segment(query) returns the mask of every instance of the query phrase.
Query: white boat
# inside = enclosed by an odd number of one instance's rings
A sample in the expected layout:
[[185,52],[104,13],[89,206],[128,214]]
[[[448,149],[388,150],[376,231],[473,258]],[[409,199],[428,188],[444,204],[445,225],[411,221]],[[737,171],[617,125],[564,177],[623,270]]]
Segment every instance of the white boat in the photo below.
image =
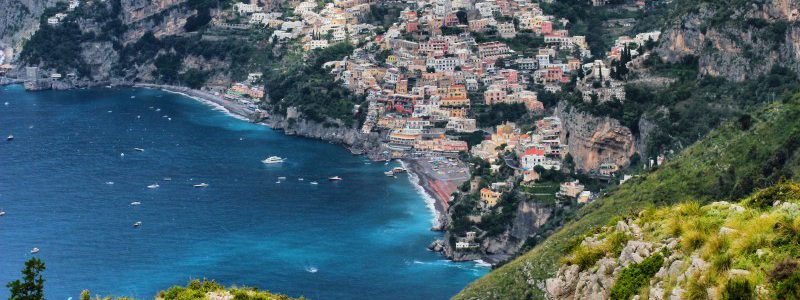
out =
[[107,185],[112,185],[115,183],[112,181],[108,181],[104,183]]
[[204,188],[210,186],[206,183],[202,183],[193,185],[195,188]]
[[158,108],[154,111],[160,112],[161,110],[162,109]]
[[318,182],[314,181],[310,182],[311,185],[318,185]]
[[135,201],[136,202],[131,202],[130,205],[134,206],[141,205],[141,202]]
[[331,181],[338,181],[342,180],[342,178],[338,176],[334,176],[329,178],[327,178]]
[[385,175],[389,177],[394,177],[395,175],[395,173],[394,172],[390,170],[391,171],[388,171],[384,172]]
[[124,153],[120,153],[120,157],[124,157],[126,155]]
[[281,176],[277,178],[280,180],[286,180],[286,177],[285,176]]
[[141,226],[142,224],[142,222],[140,221],[138,221],[134,223],[133,226],[135,228],[137,228]]
[[7,141],[10,141],[14,139],[14,136],[12,135],[10,135],[7,137]]
[[272,156],[268,158],[263,160],[262,159],[262,163],[269,164],[281,163],[284,162],[285,159],[277,156]]
[[140,148],[133,148],[135,151],[144,152],[144,149]]
[[6,213],[7,212],[1,211],[0,212],[0,216],[4,216]]
[[299,181],[304,181],[304,178],[298,178]]
[[31,254],[35,254],[41,251],[40,250],[40,249],[35,247],[30,251]]
[[170,177],[164,177],[163,180],[166,181],[170,181],[173,179]]
[[155,189],[159,187],[161,187],[156,183],[150,185],[148,185],[147,188],[151,189]]
[[391,170],[395,173],[403,173],[407,171],[405,168],[400,167],[396,167]]

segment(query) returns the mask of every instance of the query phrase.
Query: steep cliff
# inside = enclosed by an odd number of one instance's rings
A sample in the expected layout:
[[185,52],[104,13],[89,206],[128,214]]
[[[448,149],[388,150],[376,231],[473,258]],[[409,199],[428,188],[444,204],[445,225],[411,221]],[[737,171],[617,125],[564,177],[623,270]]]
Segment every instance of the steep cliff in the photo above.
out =
[[720,76],[731,80],[740,81],[752,78],[766,73],[776,64],[792,69],[796,72],[800,70],[800,14],[800,3],[793,0],[775,0],[753,1],[682,0],[673,2],[674,8],[662,36],[660,46],[655,50],[668,61],[679,61],[682,56],[691,55],[698,57],[701,74]]
[[594,116],[574,109],[562,100],[556,108],[555,113],[562,121],[563,129],[561,135],[561,140],[566,142],[568,149],[574,160],[576,169],[587,172],[593,170],[597,170],[602,163],[613,163],[619,166],[628,166],[631,157],[636,153],[636,140],[630,129],[620,124],[618,120],[608,117]]
[[13,58],[21,49],[23,40],[27,38],[35,32],[38,28],[40,17],[47,7],[53,6],[58,1],[54,0],[9,0],[4,2],[0,6],[0,51],[4,51],[6,58]]

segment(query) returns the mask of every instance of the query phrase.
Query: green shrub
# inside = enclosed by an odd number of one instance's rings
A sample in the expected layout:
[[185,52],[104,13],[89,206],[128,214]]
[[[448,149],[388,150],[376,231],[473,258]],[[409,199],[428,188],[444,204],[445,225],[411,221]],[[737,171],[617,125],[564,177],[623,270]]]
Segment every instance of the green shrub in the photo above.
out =
[[654,254],[647,258],[639,264],[632,264],[621,270],[617,280],[611,290],[610,299],[629,299],[633,296],[636,295],[641,288],[648,283],[649,279],[658,271],[664,262],[662,254]]
[[774,285],[775,297],[777,299],[795,300],[800,299],[800,272],[795,272],[787,278],[779,282]]
[[752,285],[748,279],[739,277],[735,278],[729,279],[725,287],[722,292],[721,299],[724,300],[742,300],[755,299],[754,295],[754,291]]
[[744,200],[743,204],[753,208],[763,208],[771,206],[776,201],[780,201],[784,202],[788,201],[793,202],[798,202],[800,199],[800,184],[788,182],[784,183],[781,183],[774,186],[759,190],[751,196]]

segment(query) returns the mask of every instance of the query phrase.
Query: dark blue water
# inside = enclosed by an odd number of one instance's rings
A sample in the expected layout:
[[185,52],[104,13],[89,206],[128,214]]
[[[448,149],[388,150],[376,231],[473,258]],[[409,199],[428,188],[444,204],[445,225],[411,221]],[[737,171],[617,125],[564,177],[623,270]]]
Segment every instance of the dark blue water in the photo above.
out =
[[[226,285],[255,286],[276,292],[319,299],[446,299],[488,270],[470,263],[450,263],[424,248],[439,235],[429,231],[432,215],[405,175],[394,179],[382,175],[391,165],[367,162],[363,157],[352,156],[341,147],[314,140],[285,136],[268,128],[241,121],[185,97],[153,90],[107,89],[27,93],[19,86],[6,86],[0,92],[0,206],[7,214],[0,218],[0,284],[19,278],[24,261],[31,257],[30,248],[41,248],[37,256],[45,261],[46,294],[49,299],[77,298],[83,288],[102,295],[123,295],[147,299],[174,284],[184,284],[192,278],[212,278]],[[282,165],[263,165],[260,160],[272,155],[289,158]],[[325,179],[336,174],[345,180],[333,184]],[[201,181],[211,185],[204,189],[191,187]],[[4,140],[11,132],[16,138],[11,143]],[[1,289],[0,298],[8,298],[8,290]],[[136,220],[143,223],[137,230],[131,226]],[[161,186],[155,190],[146,187],[155,182]],[[281,183],[275,183],[281,175],[288,178]],[[143,202],[140,206],[130,206],[133,201]]]

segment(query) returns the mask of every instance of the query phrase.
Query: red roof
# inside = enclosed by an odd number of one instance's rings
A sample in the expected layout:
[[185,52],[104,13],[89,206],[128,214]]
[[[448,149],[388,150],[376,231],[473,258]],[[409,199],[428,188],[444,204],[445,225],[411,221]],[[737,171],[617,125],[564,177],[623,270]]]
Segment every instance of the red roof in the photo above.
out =
[[539,149],[534,148],[530,148],[525,151],[524,156],[535,155],[540,156],[544,156],[544,151]]

